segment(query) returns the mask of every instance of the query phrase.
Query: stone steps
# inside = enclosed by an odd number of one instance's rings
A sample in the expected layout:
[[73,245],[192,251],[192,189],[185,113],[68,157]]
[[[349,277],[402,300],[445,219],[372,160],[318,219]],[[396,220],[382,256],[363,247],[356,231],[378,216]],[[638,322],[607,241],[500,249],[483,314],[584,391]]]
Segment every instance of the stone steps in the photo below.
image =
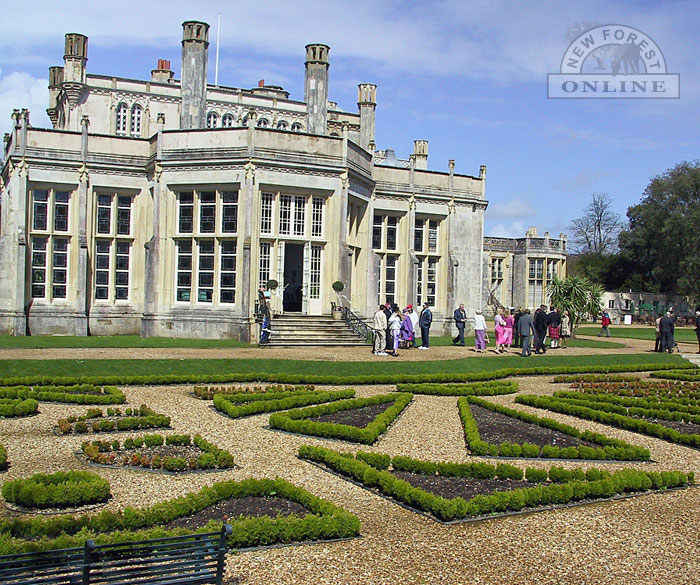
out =
[[327,316],[306,316],[292,314],[294,315],[278,315],[273,318],[270,327],[272,331],[269,342],[261,346],[268,347],[310,347],[319,346],[336,347],[367,346],[364,339],[359,336],[341,320],[336,320]]

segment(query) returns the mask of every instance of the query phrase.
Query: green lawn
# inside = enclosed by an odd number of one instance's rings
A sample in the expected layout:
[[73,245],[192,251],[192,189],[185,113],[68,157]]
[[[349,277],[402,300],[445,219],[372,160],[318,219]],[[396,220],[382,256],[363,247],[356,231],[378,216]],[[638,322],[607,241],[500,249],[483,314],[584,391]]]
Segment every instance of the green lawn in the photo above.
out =
[[253,345],[234,340],[189,339],[181,338],[165,338],[157,337],[145,338],[135,335],[95,336],[0,336],[0,348],[210,348],[233,347],[253,347]]
[[[655,331],[654,327],[633,327],[621,325],[610,325],[609,330],[612,338],[625,338],[647,340],[653,342],[655,338]],[[675,340],[682,342],[690,342],[697,343],[696,334],[693,327],[675,328]],[[577,329],[577,334],[586,335],[597,335],[600,331],[600,327],[590,326],[584,326]]]
[[555,366],[572,366],[657,363],[687,364],[679,355],[650,353],[644,354],[569,356],[563,352],[524,359],[516,355],[488,356],[439,361],[415,362],[403,359],[371,357],[369,347],[366,361],[346,362],[283,360],[265,357],[273,350],[261,350],[261,359],[201,359],[63,360],[0,360],[0,378],[37,375],[56,376],[199,374],[251,373],[292,374],[345,375],[449,373],[459,372],[463,373],[487,371],[505,368],[525,368]]

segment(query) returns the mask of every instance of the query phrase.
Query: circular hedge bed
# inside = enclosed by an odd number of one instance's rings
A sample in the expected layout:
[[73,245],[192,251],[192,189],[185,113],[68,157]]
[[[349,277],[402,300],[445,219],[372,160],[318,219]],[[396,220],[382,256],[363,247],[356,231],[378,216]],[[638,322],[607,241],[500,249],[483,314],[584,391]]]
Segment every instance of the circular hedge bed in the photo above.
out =
[[110,486],[107,480],[93,473],[85,471],[70,471],[51,474],[36,474],[28,478],[14,480],[3,483],[2,494],[7,501],[30,508],[74,507],[104,502],[110,497]]

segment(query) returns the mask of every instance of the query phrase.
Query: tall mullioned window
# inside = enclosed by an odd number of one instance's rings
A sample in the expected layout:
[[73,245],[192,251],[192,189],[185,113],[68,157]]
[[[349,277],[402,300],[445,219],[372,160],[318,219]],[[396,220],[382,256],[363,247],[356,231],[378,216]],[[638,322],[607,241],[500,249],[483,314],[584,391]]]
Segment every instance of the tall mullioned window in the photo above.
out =
[[131,110],[131,114],[130,133],[132,137],[138,137],[141,135],[142,113],[142,107],[138,104],[134,104]]
[[120,103],[117,107],[116,112],[115,134],[123,136],[127,135],[128,114],[128,106],[124,103]]
[[399,256],[395,254],[388,254],[383,256],[380,262],[380,272],[378,280],[378,303],[382,303],[387,302],[392,303],[397,302],[397,296],[398,292],[397,287],[397,283]]
[[32,298],[50,301],[66,299],[68,294],[68,280],[70,239],[70,206],[71,192],[58,189],[33,189],[31,193],[30,249],[31,253],[30,291]]
[[262,193],[261,198],[260,232],[264,234],[271,234],[273,226],[273,204],[275,196],[273,193]]
[[528,303],[529,307],[533,308],[545,302],[544,295],[544,259],[530,259],[528,265]]
[[260,242],[259,261],[259,267],[258,280],[259,286],[265,286],[270,279],[271,269],[271,248],[272,244],[269,242]]
[[211,112],[207,115],[206,120],[206,127],[209,128],[217,128],[218,126],[218,116],[215,112]]
[[323,221],[324,199],[320,197],[312,197],[312,213],[311,236],[314,237],[321,237],[323,234]]
[[312,245],[311,248],[309,284],[309,299],[320,299],[321,281],[321,264],[322,246]]
[[438,298],[439,273],[441,260],[440,247],[440,234],[441,220],[433,218],[416,218],[415,222],[413,243],[417,258],[417,304],[427,302],[430,306],[434,306]]
[[132,214],[133,196],[114,193],[96,193],[95,238],[93,259],[94,297],[97,302],[129,301],[132,261],[131,257],[133,245]]
[[234,122],[235,120],[233,115],[229,113],[226,113],[222,118],[222,127],[227,128],[231,128],[234,126]]
[[237,189],[204,189],[177,192],[177,233],[175,239],[177,261],[176,280],[176,301],[203,305],[230,304],[235,302],[236,294],[236,271],[238,212],[239,194]]

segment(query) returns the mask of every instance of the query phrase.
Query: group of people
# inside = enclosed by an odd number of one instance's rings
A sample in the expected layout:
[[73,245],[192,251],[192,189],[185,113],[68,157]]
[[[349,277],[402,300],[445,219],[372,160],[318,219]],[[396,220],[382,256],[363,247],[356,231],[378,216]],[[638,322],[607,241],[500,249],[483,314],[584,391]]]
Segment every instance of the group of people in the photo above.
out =
[[[571,319],[567,310],[560,314],[556,307],[551,307],[548,313],[546,305],[541,305],[532,316],[529,309],[510,309],[506,315],[506,309],[500,309],[495,316],[494,321],[495,345],[497,354],[505,353],[512,346],[521,348],[521,356],[526,357],[530,355],[532,345],[536,354],[544,354],[547,350],[546,340],[550,337],[550,349],[566,348],[568,339],[571,335]],[[488,338],[486,322],[481,310],[477,310],[474,318],[475,324],[475,345],[477,353],[485,351]]]
[[389,355],[397,357],[399,348],[409,349],[417,346],[416,332],[420,329],[421,343],[418,349],[425,350],[429,349],[429,333],[433,318],[428,303],[425,302],[419,315],[414,309],[412,305],[407,305],[403,310],[395,303],[380,304],[373,317],[374,343],[374,355],[384,356]]

